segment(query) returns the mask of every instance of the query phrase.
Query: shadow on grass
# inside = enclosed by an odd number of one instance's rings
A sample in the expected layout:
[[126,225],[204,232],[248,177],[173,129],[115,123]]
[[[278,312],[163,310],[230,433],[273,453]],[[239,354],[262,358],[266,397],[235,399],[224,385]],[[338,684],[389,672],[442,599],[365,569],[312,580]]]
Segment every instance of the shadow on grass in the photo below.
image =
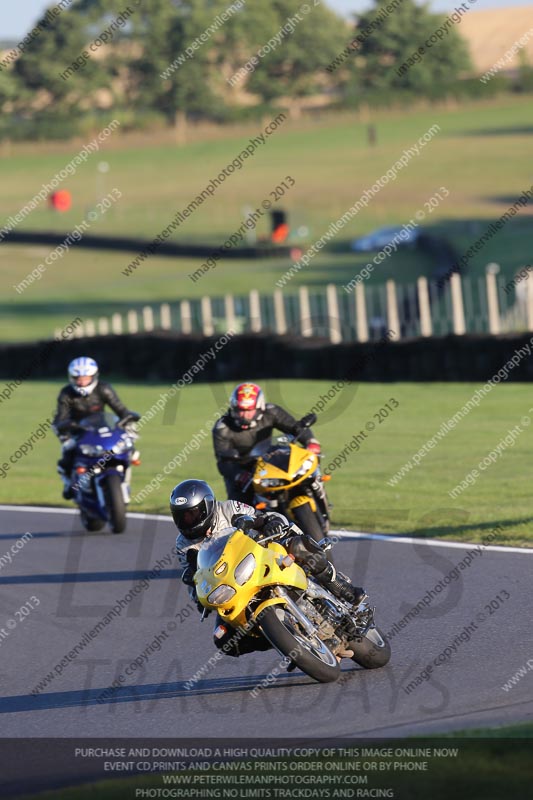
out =
[[[494,537],[491,537],[490,544],[505,544],[506,539],[505,534],[505,529],[516,529],[517,526],[533,524],[533,515],[528,517],[509,519],[504,519],[487,522],[481,522],[466,524],[437,526],[431,527],[418,528],[408,532],[408,535],[417,536],[420,538],[445,538],[448,536],[454,536],[459,533],[465,533],[469,531],[484,531],[488,533],[494,531],[498,528],[503,528],[502,533],[496,533]],[[523,535],[518,538],[526,538]]]
[[[463,541],[457,536],[475,532],[481,535],[478,541],[482,541],[486,534],[493,533],[497,528],[501,529],[485,544],[506,546],[509,538],[524,540],[530,539],[527,530],[522,533],[515,529],[528,525],[530,530],[533,523],[533,516],[496,520],[484,522],[458,523],[442,524],[442,520],[446,512],[456,513],[457,509],[449,509],[437,510],[439,524],[432,524],[428,514],[427,523],[422,527],[409,528],[404,521],[408,515],[399,508],[396,516],[392,513],[381,517],[382,525],[376,513],[375,524],[363,531],[363,537],[367,532],[369,537],[375,535],[383,535],[393,540],[397,537],[410,537],[422,539],[449,539],[455,541]],[[358,528],[357,519],[365,520],[366,514],[359,509],[338,509],[332,523],[332,528],[347,526],[347,530]],[[382,533],[383,526],[392,524],[396,518],[398,522],[398,531]],[[512,537],[507,536],[506,531],[513,529]],[[365,528],[364,520],[360,524]],[[533,548],[533,539],[531,544]]]
[[484,128],[472,130],[466,130],[454,133],[455,136],[484,137],[495,136],[514,136],[533,135],[533,126],[529,125],[524,125],[520,126],[513,126],[489,128]]
[[[502,194],[483,198],[483,199],[496,204],[504,204],[510,206],[517,202],[517,200],[521,195]],[[533,201],[529,200],[527,205],[523,207],[526,208],[533,205]],[[522,210],[521,213],[525,213]]]

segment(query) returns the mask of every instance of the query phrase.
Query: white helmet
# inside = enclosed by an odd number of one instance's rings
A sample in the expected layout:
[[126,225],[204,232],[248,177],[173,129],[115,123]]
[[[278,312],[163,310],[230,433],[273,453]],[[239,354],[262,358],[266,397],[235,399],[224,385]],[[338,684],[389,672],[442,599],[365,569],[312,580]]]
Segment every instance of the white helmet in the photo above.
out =
[[[80,357],[71,361],[68,367],[69,382],[75,392],[83,396],[87,396],[92,393],[98,384],[99,372],[98,364],[94,359],[87,357]],[[81,377],[90,377],[94,379],[91,382],[82,386],[77,384],[77,379]]]

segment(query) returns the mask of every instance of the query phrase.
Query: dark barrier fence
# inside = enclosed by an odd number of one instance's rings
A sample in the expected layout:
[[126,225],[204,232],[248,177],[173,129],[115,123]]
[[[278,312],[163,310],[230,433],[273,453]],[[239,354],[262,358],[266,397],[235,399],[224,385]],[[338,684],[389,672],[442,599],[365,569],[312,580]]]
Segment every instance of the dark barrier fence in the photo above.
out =
[[[142,252],[154,244],[152,240],[144,240],[127,237],[111,237],[85,234],[74,246],[89,249],[101,249],[109,251],[128,251],[136,253]],[[194,257],[207,258],[220,249],[222,245],[191,244],[163,241],[156,244],[155,255],[160,256]],[[274,246],[266,243],[252,247],[233,247],[226,251],[222,250],[220,258],[229,258],[233,259],[250,258],[279,257],[289,258],[291,249],[287,246]],[[63,244],[68,234],[62,233],[52,233],[47,231],[25,232],[12,232],[7,233],[2,239],[13,244],[35,244],[57,246]]]
[[[410,339],[397,342],[350,343],[333,345],[324,339],[267,336],[261,334],[236,336],[223,345],[219,337],[185,337],[170,332],[75,339],[66,341],[8,344],[0,344],[0,378],[21,380],[45,378],[64,379],[69,360],[82,354],[96,358],[104,375],[141,382],[150,381],[175,382],[200,359],[203,365],[193,376],[194,382],[259,378],[355,379],[367,381],[487,381],[515,355],[516,366],[510,367],[508,381],[533,381],[533,337],[528,333],[497,336],[468,335]],[[221,349],[213,356],[202,358],[217,342]]]

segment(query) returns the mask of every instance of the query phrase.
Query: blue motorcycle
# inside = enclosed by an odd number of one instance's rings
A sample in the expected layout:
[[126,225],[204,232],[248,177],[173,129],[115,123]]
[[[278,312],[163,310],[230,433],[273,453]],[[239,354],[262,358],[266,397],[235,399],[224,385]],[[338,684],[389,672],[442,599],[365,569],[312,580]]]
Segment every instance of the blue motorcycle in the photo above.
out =
[[76,438],[72,489],[74,493],[74,502],[79,506],[83,527],[89,531],[99,531],[108,522],[113,533],[122,533],[126,527],[126,507],[130,500],[130,488],[131,466],[140,464],[139,454],[136,450],[134,443],[138,436],[131,424],[140,417],[131,414],[119,421],[117,416],[109,412],[89,415],[78,422],[73,432]]

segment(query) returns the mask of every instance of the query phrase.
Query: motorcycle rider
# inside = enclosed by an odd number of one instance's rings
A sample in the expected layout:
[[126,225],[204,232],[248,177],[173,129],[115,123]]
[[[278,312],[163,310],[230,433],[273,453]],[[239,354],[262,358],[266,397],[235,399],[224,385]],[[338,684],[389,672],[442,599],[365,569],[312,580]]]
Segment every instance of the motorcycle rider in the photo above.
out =
[[255,459],[249,457],[249,453],[258,442],[270,441],[273,427],[285,433],[295,435],[301,434],[299,439],[307,449],[317,454],[321,451],[320,444],[308,427],[302,431],[294,417],[278,405],[266,403],[264,393],[259,385],[252,383],[242,383],[235,387],[231,395],[229,409],[213,426],[213,441],[217,467],[224,479],[228,499],[249,504],[253,503],[253,487],[251,483]]
[[[266,537],[280,533],[290,526],[289,538],[285,540],[285,546],[296,562],[318,582],[335,596],[355,606],[365,597],[364,589],[355,586],[337,573],[320,546],[282,515],[275,512],[259,513],[252,507],[236,500],[217,501],[214,492],[206,482],[196,479],[187,479],[175,486],[170,495],[170,513],[179,532],[176,541],[176,548],[180,565],[183,569],[182,580],[188,587],[192,599],[197,602],[199,610],[203,612],[205,608],[198,603],[193,579],[197,568],[198,552],[206,538],[218,536],[222,530],[230,526],[239,528],[245,532],[259,531]],[[217,614],[214,636],[214,645],[232,657],[255,651],[268,649],[272,646],[264,638],[241,633],[224,624],[222,618]]]
[[99,381],[99,368],[97,362],[89,357],[77,357],[68,364],[69,383],[61,389],[57,401],[57,407],[52,427],[62,444],[62,454],[57,466],[64,485],[63,499],[71,499],[73,495],[71,476],[74,463],[77,423],[86,416],[104,411],[107,404],[120,419],[130,416],[134,422],[141,416],[128,410],[110,384]]

